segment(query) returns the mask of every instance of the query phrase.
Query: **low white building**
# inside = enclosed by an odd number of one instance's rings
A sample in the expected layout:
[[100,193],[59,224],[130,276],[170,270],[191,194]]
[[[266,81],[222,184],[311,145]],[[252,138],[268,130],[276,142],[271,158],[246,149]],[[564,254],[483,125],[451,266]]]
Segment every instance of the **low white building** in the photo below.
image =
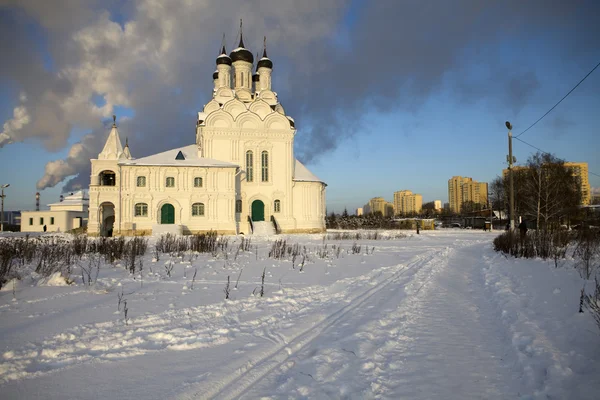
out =
[[171,231],[184,234],[211,231],[230,234],[242,233],[250,234],[258,227],[289,233],[303,232],[312,233],[325,231],[325,183],[315,176],[294,157],[295,122],[285,111],[271,87],[272,61],[267,57],[266,47],[252,74],[254,56],[245,48],[241,34],[239,46],[228,55],[224,46],[216,61],[217,70],[213,74],[214,87],[211,99],[197,115],[195,143],[137,159],[132,158],[128,144],[123,148],[115,122],[101,154],[91,161],[90,210],[88,230],[89,235],[134,234]]
[[24,232],[64,232],[79,228],[87,224],[89,209],[89,200],[87,194],[83,191],[78,191],[67,196],[61,201],[56,203],[48,204],[50,210],[34,211],[21,211],[21,231]]

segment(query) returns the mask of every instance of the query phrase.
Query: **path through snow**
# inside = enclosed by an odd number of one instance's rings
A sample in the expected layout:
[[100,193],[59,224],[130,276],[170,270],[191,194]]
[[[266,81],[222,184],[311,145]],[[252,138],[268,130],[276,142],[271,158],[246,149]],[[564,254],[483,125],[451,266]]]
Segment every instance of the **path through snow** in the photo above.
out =
[[[267,238],[256,242],[255,252],[244,252],[231,263],[205,254],[191,265],[181,262],[171,276],[166,276],[158,263],[143,285],[120,267],[105,266],[98,290],[82,286],[57,288],[23,287],[13,302],[11,292],[0,292],[0,335],[0,392],[3,398],[52,399],[227,399],[231,398],[464,399],[501,399],[594,398],[600,387],[596,378],[600,372],[598,342],[596,327],[588,314],[577,314],[576,301],[581,281],[571,270],[555,269],[540,260],[509,260],[492,252],[490,243],[493,235],[467,231],[436,231],[401,239],[362,242],[376,251],[351,253],[352,241],[332,242],[345,250],[323,258],[313,256],[302,273],[290,260],[275,260],[265,257],[272,242]],[[126,325],[116,308],[116,293],[124,284],[134,314]],[[288,236],[287,241],[323,251],[324,242],[320,236]],[[242,271],[239,289],[228,302],[221,299],[227,276],[237,276]],[[266,267],[268,283],[266,297],[255,296],[257,278]],[[195,289],[191,288],[189,271],[198,269]]]
[[[409,284],[399,276],[394,276],[387,285],[337,320],[309,343],[279,366],[278,370],[253,386],[242,398],[283,397],[291,393],[293,397],[324,398],[406,398],[415,399],[518,398],[519,370],[515,367],[513,354],[506,354],[507,344],[494,310],[486,297],[481,270],[481,244],[465,248],[446,248],[419,265],[421,270]],[[236,396],[245,387],[245,382],[234,382]]]

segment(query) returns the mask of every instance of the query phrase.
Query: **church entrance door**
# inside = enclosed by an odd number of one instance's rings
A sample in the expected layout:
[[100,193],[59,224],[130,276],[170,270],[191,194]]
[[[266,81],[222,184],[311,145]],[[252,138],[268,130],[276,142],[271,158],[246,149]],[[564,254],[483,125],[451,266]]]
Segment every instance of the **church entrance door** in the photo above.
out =
[[252,202],[252,221],[264,221],[264,203],[260,200],[256,200]]
[[160,223],[163,224],[174,224],[175,222],[175,213],[174,206],[170,204],[166,204],[161,207],[161,218]]

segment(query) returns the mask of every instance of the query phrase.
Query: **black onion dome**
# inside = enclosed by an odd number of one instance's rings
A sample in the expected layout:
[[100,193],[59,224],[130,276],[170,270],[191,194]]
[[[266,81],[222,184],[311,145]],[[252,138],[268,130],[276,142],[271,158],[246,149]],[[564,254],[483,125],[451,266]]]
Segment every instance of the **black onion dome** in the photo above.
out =
[[273,68],[273,64],[271,60],[267,57],[266,48],[265,48],[263,52],[263,57],[258,61],[257,65],[257,69],[262,67],[271,69]]
[[218,78],[218,71],[214,71],[213,74],[213,80],[219,79]]
[[250,63],[254,63],[254,58],[252,54],[249,50],[244,47],[243,38],[242,34],[241,36],[240,34],[240,40],[238,48],[234,49],[230,54],[230,57],[233,62],[240,61],[245,61]]
[[258,73],[256,72],[255,72],[252,77],[252,81],[254,82],[258,82],[260,81],[260,77]]
[[225,64],[230,66],[232,65],[232,61],[230,57],[227,54],[224,46],[222,46],[221,54],[217,57],[216,62],[217,65]]

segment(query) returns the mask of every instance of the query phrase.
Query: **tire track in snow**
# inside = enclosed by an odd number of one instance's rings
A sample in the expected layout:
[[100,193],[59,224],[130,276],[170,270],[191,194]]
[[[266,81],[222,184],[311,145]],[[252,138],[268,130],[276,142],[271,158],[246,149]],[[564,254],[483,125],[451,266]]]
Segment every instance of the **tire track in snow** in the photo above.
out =
[[238,369],[225,380],[220,382],[211,382],[206,389],[202,388],[197,390],[191,397],[183,396],[179,398],[197,398],[208,399],[212,398],[227,399],[235,398],[241,395],[263,379],[272,371],[286,363],[292,357],[304,349],[324,332],[342,320],[348,314],[362,305],[371,298],[387,288],[407,272],[426,265],[436,258],[439,253],[430,251],[427,255],[416,256],[417,259],[354,298],[345,306],[321,320],[312,327],[298,334],[283,344],[279,346],[254,363]]

